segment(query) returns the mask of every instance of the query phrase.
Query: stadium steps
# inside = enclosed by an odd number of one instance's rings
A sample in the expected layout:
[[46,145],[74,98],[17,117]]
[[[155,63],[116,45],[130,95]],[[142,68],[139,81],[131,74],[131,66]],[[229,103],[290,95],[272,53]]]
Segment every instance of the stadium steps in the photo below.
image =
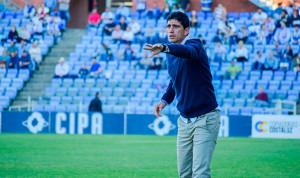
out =
[[3,4],[5,6],[6,10],[9,10],[17,12],[18,11],[22,11],[23,9],[23,8],[12,1],[10,0],[9,1],[5,0],[0,0],[0,4]]
[[248,0],[260,8],[265,10],[266,11],[272,11],[275,7],[274,3],[270,0]]
[[[52,48],[50,52],[45,58],[44,62],[40,66],[40,70],[34,72],[33,76],[28,83],[24,85],[24,88],[20,92],[17,97],[13,102],[11,106],[27,105],[28,100],[28,96],[30,96],[33,102],[33,104],[37,104],[40,96],[43,96],[45,88],[51,85],[51,80],[54,75],[55,67],[60,57],[65,57],[66,61],[67,60],[70,52],[73,52],[76,44],[80,43],[82,35],[86,34],[85,29],[67,29],[64,33],[62,38],[59,43]],[[23,109],[26,110],[26,108]]]

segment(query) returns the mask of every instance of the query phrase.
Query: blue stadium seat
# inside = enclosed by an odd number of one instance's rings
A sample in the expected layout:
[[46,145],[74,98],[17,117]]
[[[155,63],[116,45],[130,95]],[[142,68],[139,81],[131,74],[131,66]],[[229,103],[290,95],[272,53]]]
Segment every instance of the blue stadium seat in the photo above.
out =
[[252,114],[263,114],[263,108],[259,108],[255,107],[252,109]]
[[261,87],[265,89],[267,88],[268,84],[268,80],[258,80],[257,83],[257,88]]
[[293,71],[288,71],[286,72],[286,76],[285,80],[290,81],[294,81],[296,78],[296,73]]
[[68,96],[73,96],[71,97],[76,96],[77,96],[79,89],[77,88],[68,88],[67,95]]
[[262,80],[271,80],[273,76],[273,71],[263,71],[262,74]]
[[11,86],[11,81],[13,81],[9,78],[1,78],[1,87],[2,87],[6,88]]
[[283,79],[285,75],[283,71],[275,71],[274,74],[273,80],[275,80],[279,81],[283,80]]
[[99,78],[101,79],[97,79],[96,82],[96,87],[101,88],[105,87],[107,84],[107,80],[105,79]]
[[53,78],[51,82],[51,86],[56,88],[60,87],[62,83],[62,79],[58,78]]
[[44,107],[44,111],[48,112],[52,112],[56,111],[55,108],[55,106],[53,105],[47,105],[45,106]]
[[139,97],[131,97],[130,102],[130,104],[128,105],[135,106],[139,106],[141,102],[141,98]]
[[129,99],[128,97],[119,97],[118,101],[118,105],[126,105],[124,106],[128,105]]
[[117,97],[119,97],[123,96],[125,91],[124,88],[120,88],[118,87],[114,89],[114,94],[113,95]]
[[240,108],[233,107],[229,107],[231,108],[228,108],[228,114],[231,115],[239,115],[240,113]]
[[215,90],[218,90],[220,88],[221,84],[220,80],[213,80],[212,83],[213,85]]
[[75,80],[74,78],[74,85],[73,83],[74,87],[78,88],[82,88],[83,87],[85,82],[84,79],[80,78],[76,78]]
[[239,90],[237,89],[229,89],[227,92],[227,97],[230,98],[237,98],[239,95]]
[[90,88],[80,88],[78,92],[78,95],[84,97],[89,96]]
[[78,104],[83,103],[83,97],[81,96],[74,96],[73,99],[73,104]]
[[136,106],[135,113],[136,114],[146,114],[147,112],[146,106]]
[[234,101],[234,106],[237,107],[244,107],[245,105],[245,99],[243,98],[236,98]]
[[149,79],[144,79],[142,82],[142,88],[151,88],[152,86],[153,81]]
[[107,105],[116,105],[118,102],[118,98],[114,96],[110,96],[112,97],[107,97],[107,102],[106,100]]
[[73,83],[73,79],[68,78],[64,78],[66,79],[63,79],[62,87],[66,87],[67,88],[72,87]]
[[68,104],[72,104],[72,102],[73,98],[70,96],[63,96],[61,99],[61,104],[65,104],[64,105]]
[[83,97],[83,104],[86,105],[90,104],[91,100],[95,97],[90,96],[87,96]]
[[42,105],[34,105],[33,107],[33,111],[36,112],[40,112],[44,111],[44,106]]
[[24,83],[22,79],[18,78],[14,78],[12,81],[12,87],[16,88],[17,90],[21,90],[23,87]]
[[147,96],[151,98],[156,98],[158,93],[158,90],[156,89],[149,88],[148,91]]
[[50,99],[50,105],[60,105],[61,99],[61,97],[59,96],[52,96]]
[[17,89],[12,87],[7,87],[5,91],[5,96],[7,96],[11,99],[15,99],[17,94]]
[[279,89],[280,83],[280,81],[275,80],[271,80],[270,82],[269,80],[269,85],[268,89],[272,90],[276,90]]
[[56,90],[56,88],[51,87],[47,87],[46,89],[45,87],[44,97],[47,98],[52,98],[50,97],[55,96]]
[[277,99],[285,100],[286,98],[287,91],[285,90],[277,90],[275,93],[275,94],[274,98]]
[[18,78],[19,78],[26,82],[28,81],[30,77],[30,73],[28,69],[20,69],[19,71]]
[[239,90],[244,88],[244,80],[235,80],[234,82],[233,89]]
[[242,115],[250,115],[248,116],[252,115],[252,108],[246,107],[245,108],[241,108],[240,113]]
[[256,84],[256,81],[254,80],[246,80],[245,83],[245,87],[243,87],[247,90],[250,90],[255,88]]
[[77,105],[67,105],[66,107],[66,111],[69,112],[78,112],[79,110]]
[[141,104],[141,105],[145,105],[150,106],[152,103],[152,98],[148,97],[144,97],[143,99],[142,97]]
[[56,96],[65,96],[67,93],[67,88],[57,88],[56,91]]
[[229,107],[233,106],[234,102],[233,98],[224,98],[223,101],[223,106],[225,106]]
[[219,89],[221,90],[216,91],[216,97],[221,99],[225,98],[227,94],[227,90],[223,89]]
[[269,101],[273,99],[275,94],[275,90],[267,89],[269,90],[265,90],[265,92],[268,96],[268,99]]
[[281,90],[287,90],[291,89],[292,83],[292,81],[281,81],[281,88],[280,86]]
[[260,74],[261,76],[260,71],[250,71],[250,80],[259,80],[260,78]]
[[102,96],[108,97],[112,95],[113,89],[108,87],[104,88],[102,88]]
[[222,89],[231,89],[232,85],[232,80],[223,80],[222,83]]

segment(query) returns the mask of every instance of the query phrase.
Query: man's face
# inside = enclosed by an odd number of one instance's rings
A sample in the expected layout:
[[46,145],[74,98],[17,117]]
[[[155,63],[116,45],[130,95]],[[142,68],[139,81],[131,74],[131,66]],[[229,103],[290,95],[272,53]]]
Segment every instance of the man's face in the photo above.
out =
[[181,43],[185,38],[188,34],[189,32],[189,28],[188,26],[185,30],[183,27],[180,23],[180,22],[174,19],[172,19],[168,21],[167,26],[167,30],[168,38],[171,43]]

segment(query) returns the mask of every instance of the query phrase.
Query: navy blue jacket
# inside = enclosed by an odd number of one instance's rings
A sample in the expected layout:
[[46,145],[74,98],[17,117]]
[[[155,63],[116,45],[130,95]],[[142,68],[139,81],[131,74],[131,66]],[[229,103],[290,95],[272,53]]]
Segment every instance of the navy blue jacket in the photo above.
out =
[[173,102],[175,95],[178,102],[177,104],[177,108],[182,116],[186,118],[190,118],[199,116],[207,113],[217,108],[218,105],[215,97],[214,90],[212,83],[212,77],[209,64],[207,55],[203,47],[202,42],[198,39],[189,39],[183,44],[167,44],[169,50],[167,53],[167,60],[168,72],[171,78],[167,89],[165,94],[163,95],[162,100],[166,101],[169,104]]

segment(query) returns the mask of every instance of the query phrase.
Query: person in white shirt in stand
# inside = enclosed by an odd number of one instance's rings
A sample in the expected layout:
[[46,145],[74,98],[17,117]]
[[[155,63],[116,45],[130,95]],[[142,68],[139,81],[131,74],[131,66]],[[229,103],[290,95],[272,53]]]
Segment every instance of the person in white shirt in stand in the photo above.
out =
[[29,31],[27,30],[25,25],[22,25],[22,30],[20,32],[20,36],[19,34],[20,38],[23,38],[21,39],[27,41],[25,42],[29,42],[29,41],[31,37],[31,35]]
[[65,64],[65,59],[62,57],[61,57],[58,62],[60,63],[56,65],[55,70],[55,74],[54,78],[67,78],[69,73],[69,66],[66,62]]
[[31,58],[34,62],[35,67],[33,67],[38,69],[39,67],[40,62],[41,64],[42,58],[41,51],[39,47],[38,46],[37,42],[35,42],[29,50],[29,53]]
[[142,14],[146,9],[146,5],[145,0],[139,0],[136,6],[136,9],[139,14],[139,19],[141,19]]
[[217,45],[214,50],[214,55],[215,53],[214,60],[216,62],[220,62],[220,63],[225,60],[225,56],[226,52],[225,48],[223,47],[220,41],[219,42],[218,40]]
[[265,45],[267,42],[267,37],[269,33],[265,25],[263,25],[265,24],[261,25],[261,29],[257,35],[257,40],[253,43],[256,44],[261,44]]
[[250,36],[257,36],[258,32],[259,34],[260,28],[261,28],[259,23],[258,23],[256,18],[252,18],[252,22],[248,27],[249,33],[250,31]]
[[41,6],[38,10],[38,13],[40,18],[44,18],[46,15],[46,13],[47,15],[50,11],[48,7],[45,7],[45,4],[41,4]]
[[279,42],[279,44],[288,44],[290,40],[291,36],[291,33],[289,29],[287,28],[286,27],[285,23],[283,22],[281,22],[281,28],[278,28],[275,33],[274,38],[274,40]]
[[41,17],[38,22],[34,24],[34,29],[35,35],[43,35],[44,30],[43,27],[43,20]]
[[135,18],[132,18],[132,20],[130,24],[128,25],[131,29],[131,31],[135,34],[139,34],[140,32],[141,27],[140,27],[139,23],[137,23]]
[[125,32],[124,32],[122,37],[123,43],[127,43],[131,44],[131,42],[132,42],[134,38],[134,34],[131,30],[130,27],[127,27]]
[[119,19],[123,16],[124,17],[129,17],[130,13],[130,9],[128,7],[124,6],[124,3],[121,3],[119,7],[116,12],[116,18]]
[[112,37],[114,41],[114,43],[120,42],[122,38],[124,31],[123,33],[123,29],[122,31],[120,25],[116,25],[116,26],[112,33]]
[[109,7],[106,7],[105,11],[101,14],[101,19],[103,24],[106,24],[110,22],[109,19],[114,19],[115,17],[113,13],[111,11]]
[[242,40],[240,40],[238,44],[238,47],[235,52],[235,57],[236,57],[238,62],[241,62],[248,61],[248,52],[247,48],[244,47],[244,44]]
[[262,25],[265,21],[267,18],[268,17],[266,13],[261,10],[263,9],[258,9],[256,13],[254,13],[253,18],[255,18],[256,19],[258,23]]

